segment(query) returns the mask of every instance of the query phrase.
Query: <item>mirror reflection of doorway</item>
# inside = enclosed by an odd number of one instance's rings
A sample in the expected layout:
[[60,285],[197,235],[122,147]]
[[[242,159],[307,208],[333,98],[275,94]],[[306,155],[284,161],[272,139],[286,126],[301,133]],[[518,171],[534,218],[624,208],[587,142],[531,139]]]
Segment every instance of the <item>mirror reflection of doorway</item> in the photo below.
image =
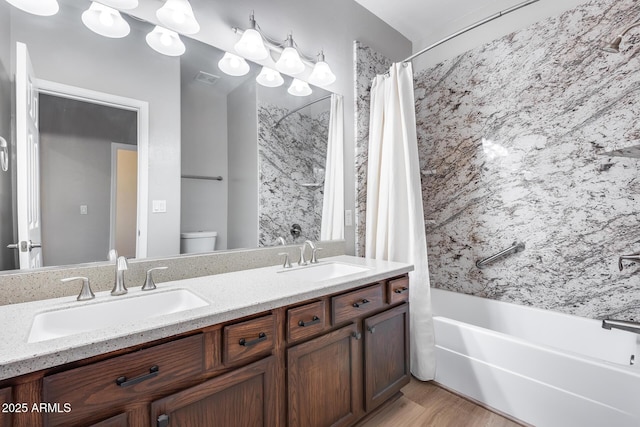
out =
[[[136,255],[137,181],[137,112],[75,99],[41,93],[40,98],[41,192],[43,265],[63,265],[106,260],[109,249],[116,248],[123,255],[132,257]],[[132,150],[121,149],[128,145]],[[130,236],[122,237],[127,232]]]

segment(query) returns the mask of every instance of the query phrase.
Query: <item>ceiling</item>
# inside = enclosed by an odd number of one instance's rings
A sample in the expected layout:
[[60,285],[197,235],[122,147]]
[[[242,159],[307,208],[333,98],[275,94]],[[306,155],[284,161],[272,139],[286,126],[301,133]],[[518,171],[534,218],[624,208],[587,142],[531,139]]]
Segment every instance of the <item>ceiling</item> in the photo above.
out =
[[[523,2],[523,0],[354,0],[380,18],[411,41],[414,53],[468,26]],[[499,18],[448,43],[446,49],[435,50],[427,62],[433,64],[466,51],[478,45],[495,39],[548,17],[557,15],[588,0],[539,0],[539,1]],[[425,59],[421,58],[424,64]]]

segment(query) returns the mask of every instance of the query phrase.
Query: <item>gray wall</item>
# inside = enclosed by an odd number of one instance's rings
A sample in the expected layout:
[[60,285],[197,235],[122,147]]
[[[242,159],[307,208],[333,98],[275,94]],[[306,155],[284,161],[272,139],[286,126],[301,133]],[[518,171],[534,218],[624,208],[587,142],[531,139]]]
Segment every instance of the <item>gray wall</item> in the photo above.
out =
[[[639,264],[627,262],[623,271],[618,271],[618,255],[640,251],[640,203],[638,182],[640,131],[640,80],[637,36],[625,36],[620,54],[604,53],[598,46],[634,16],[638,3],[632,0],[596,0],[489,43],[417,74],[415,88],[419,145],[423,175],[423,190],[427,235],[431,284],[435,287],[598,319],[608,316],[640,321]],[[480,270],[473,263],[510,246],[517,239],[525,242],[526,250]],[[633,146],[629,158],[614,151]]]
[[[135,144],[137,136],[137,119],[135,112],[40,94],[40,143],[42,241],[43,266],[63,265],[106,260],[109,248],[111,185],[111,142]],[[87,215],[80,214],[80,205],[87,205]]]
[[[14,241],[13,228],[12,197],[11,186],[12,188],[11,175],[14,171],[10,169],[6,172],[0,172],[0,270],[15,269],[14,251],[5,248]],[[13,154],[11,123],[11,103],[12,97],[10,47],[9,43],[0,43],[0,136],[4,137],[9,146],[9,154]],[[11,27],[8,13],[9,5],[4,1],[0,6],[0,40],[10,40],[10,31]]]
[[228,171],[229,175],[228,186],[228,246],[232,248],[254,248],[258,246],[258,177],[257,116],[257,98],[255,82],[249,81],[240,86],[230,93],[227,99],[228,129]]
[[[48,26],[46,20],[29,15],[11,8],[12,22],[12,52],[16,41],[27,43],[37,77],[65,84],[141,100],[149,102],[150,117],[149,178],[149,213],[153,199],[167,200],[167,213],[149,214],[148,256],[179,254],[180,210],[180,70],[179,59],[158,54],[148,47],[144,39],[145,34],[134,31],[125,39],[108,39],[89,31],[82,23],[77,13],[66,17],[62,12],[67,9],[61,8],[60,17],[67,20],[66,31]],[[33,30],[33,22],[43,23],[42,31]]]
[[[197,70],[188,68],[185,62],[190,60],[189,56],[206,55],[209,50],[201,52],[196,43],[191,43],[181,62],[181,104],[182,126],[181,135],[182,175],[222,176],[224,181],[181,179],[181,231],[217,231],[216,250],[226,249],[228,236],[227,229],[228,156],[227,139],[227,95],[219,92],[216,85],[209,85],[195,80]],[[195,58],[193,62],[201,62]]]

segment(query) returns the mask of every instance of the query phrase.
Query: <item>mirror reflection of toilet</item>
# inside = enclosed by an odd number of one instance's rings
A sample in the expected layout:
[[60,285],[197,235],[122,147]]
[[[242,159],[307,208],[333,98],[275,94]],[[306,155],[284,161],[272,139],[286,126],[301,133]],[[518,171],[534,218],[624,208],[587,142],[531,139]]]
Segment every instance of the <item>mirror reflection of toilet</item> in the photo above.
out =
[[211,252],[215,250],[217,235],[217,231],[197,231],[195,232],[185,232],[180,234],[180,254]]

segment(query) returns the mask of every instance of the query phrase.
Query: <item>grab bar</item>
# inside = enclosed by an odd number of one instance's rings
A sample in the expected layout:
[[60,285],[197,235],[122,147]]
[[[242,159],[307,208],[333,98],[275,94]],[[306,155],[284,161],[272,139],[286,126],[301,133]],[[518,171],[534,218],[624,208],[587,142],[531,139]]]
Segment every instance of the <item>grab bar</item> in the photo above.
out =
[[491,263],[502,257],[523,251],[524,252],[525,246],[524,242],[513,242],[512,246],[494,255],[478,261],[476,262],[476,266],[481,269],[485,267],[486,265]]
[[618,329],[638,334],[640,334],[640,323],[633,322],[629,321],[610,319],[604,319],[602,322],[602,328],[609,330],[614,329]]

